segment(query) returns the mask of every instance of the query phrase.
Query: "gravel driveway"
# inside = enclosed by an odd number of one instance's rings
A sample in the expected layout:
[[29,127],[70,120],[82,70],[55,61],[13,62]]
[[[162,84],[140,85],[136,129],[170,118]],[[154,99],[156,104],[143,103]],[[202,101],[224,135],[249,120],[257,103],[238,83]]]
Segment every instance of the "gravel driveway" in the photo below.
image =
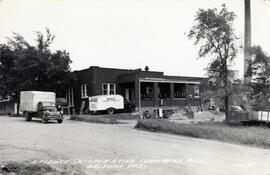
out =
[[27,122],[22,118],[0,116],[0,163],[3,164],[6,162],[13,161],[19,162],[28,161],[35,163],[49,164],[60,169],[63,165],[71,165],[70,174],[76,174],[76,167],[88,174],[126,174],[130,175],[135,174],[169,174],[208,174],[240,174],[251,174],[270,175],[270,150],[230,144],[220,142],[165,134],[149,132],[133,129],[136,121],[129,121],[125,124],[109,125],[88,123],[66,120],[61,124],[54,122],[44,124],[39,120]]

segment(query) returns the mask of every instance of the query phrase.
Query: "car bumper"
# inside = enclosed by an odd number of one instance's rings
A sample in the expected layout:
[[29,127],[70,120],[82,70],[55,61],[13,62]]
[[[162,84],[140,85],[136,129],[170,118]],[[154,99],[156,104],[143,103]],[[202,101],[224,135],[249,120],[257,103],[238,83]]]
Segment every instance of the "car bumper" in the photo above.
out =
[[63,115],[58,115],[60,116],[54,115],[56,116],[45,116],[44,119],[49,120],[63,120],[64,119]]

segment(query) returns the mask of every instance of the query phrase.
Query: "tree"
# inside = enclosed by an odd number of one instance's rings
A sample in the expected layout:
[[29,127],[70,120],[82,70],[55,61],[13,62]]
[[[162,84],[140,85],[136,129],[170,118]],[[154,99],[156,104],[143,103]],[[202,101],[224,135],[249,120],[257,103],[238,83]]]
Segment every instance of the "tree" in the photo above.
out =
[[59,96],[65,95],[65,88],[71,85],[75,78],[73,74],[70,71],[70,66],[71,61],[68,52],[59,50],[53,52],[50,50],[50,46],[54,39],[54,35],[50,33],[49,29],[46,29],[46,35],[44,35],[40,32],[36,32],[36,40],[37,44],[33,46],[26,41],[20,34],[14,33],[14,36],[12,38],[8,38],[8,43],[0,46],[0,51],[1,63],[0,61],[2,80],[1,78],[0,86],[4,92],[8,95],[12,96],[16,100],[18,100],[19,92],[23,90],[33,90],[54,91]]
[[200,44],[199,54],[199,58],[209,55],[212,59],[207,68],[206,68],[208,76],[216,80],[216,84],[224,93],[224,99],[226,118],[228,117],[229,113],[229,91],[230,83],[228,80],[229,76],[231,76],[232,72],[229,68],[232,60],[236,57],[237,51],[236,45],[235,43],[238,38],[235,35],[232,27],[235,16],[234,12],[229,12],[224,3],[221,10],[217,12],[217,8],[204,10],[205,9],[199,9],[195,17],[195,22],[196,22],[189,32],[188,35],[189,39],[195,39],[195,45]]
[[270,83],[270,56],[269,56],[264,52],[260,46],[254,46],[250,48],[249,53],[252,57],[252,58],[249,62],[249,66],[247,72],[247,76],[252,77],[252,81],[248,84],[253,88],[253,95],[261,93],[261,94],[265,95],[269,93]]
[[[251,77],[248,77],[248,73],[247,73],[249,65],[249,61],[251,60],[251,57],[249,53],[249,49],[251,48],[251,9],[250,0],[244,0],[244,7],[245,17],[244,22],[245,20],[244,29],[245,33],[243,34],[245,35],[244,38],[244,73],[245,83],[249,83],[251,81]],[[266,1],[270,2],[269,0],[263,0]]]
[[10,47],[4,44],[0,44],[0,96],[2,96],[2,97],[10,93],[9,89],[7,87],[8,82],[11,81],[11,77],[10,76],[12,73],[12,69],[14,65],[15,60],[15,56],[13,52],[10,48]]

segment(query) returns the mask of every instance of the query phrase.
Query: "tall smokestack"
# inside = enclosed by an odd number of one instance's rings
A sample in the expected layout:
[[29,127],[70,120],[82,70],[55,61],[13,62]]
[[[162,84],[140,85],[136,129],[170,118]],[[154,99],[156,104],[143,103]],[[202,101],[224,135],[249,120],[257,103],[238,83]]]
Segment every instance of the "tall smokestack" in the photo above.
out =
[[245,19],[244,36],[244,80],[245,82],[249,82],[251,81],[251,77],[245,75],[247,71],[248,67],[249,60],[251,60],[251,57],[249,53],[249,49],[251,46],[251,13],[250,4],[250,0],[244,0],[245,10]]

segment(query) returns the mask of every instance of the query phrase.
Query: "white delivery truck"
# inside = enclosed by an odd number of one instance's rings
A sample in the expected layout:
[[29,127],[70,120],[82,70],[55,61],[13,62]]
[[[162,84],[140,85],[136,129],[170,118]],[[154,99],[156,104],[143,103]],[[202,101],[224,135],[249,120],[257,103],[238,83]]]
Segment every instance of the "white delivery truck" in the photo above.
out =
[[48,120],[57,120],[58,123],[62,123],[63,119],[63,115],[60,110],[59,112],[57,109],[55,105],[56,98],[54,92],[34,91],[21,91],[20,96],[20,111],[23,112],[23,116],[25,117],[26,121],[31,121],[33,117],[37,118],[41,118],[44,123],[47,123]]
[[114,110],[123,110],[124,108],[124,98],[120,95],[97,95],[99,96],[95,96],[89,97],[89,109],[91,113],[94,113],[98,111],[107,111],[108,114],[112,114],[116,111]]

